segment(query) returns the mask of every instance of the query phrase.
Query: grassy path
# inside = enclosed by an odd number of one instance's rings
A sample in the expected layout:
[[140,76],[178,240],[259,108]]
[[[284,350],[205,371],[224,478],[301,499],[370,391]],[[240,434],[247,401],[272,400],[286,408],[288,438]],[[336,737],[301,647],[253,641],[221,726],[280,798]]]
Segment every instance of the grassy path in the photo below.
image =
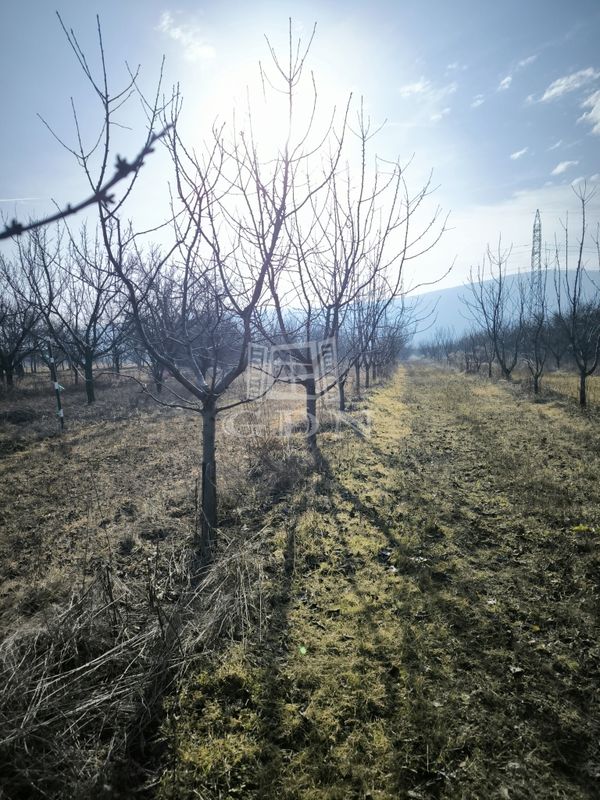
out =
[[274,577],[273,610],[261,642],[249,648],[238,643],[190,681],[172,715],[173,761],[161,783],[161,798],[241,798],[323,800],[422,798],[591,798],[600,795],[599,711],[600,649],[598,639],[600,552],[600,435],[598,423],[551,403],[535,404],[505,388],[417,366],[402,372],[370,398],[374,429],[367,440],[348,433],[342,441],[324,441],[324,471],[272,519]]

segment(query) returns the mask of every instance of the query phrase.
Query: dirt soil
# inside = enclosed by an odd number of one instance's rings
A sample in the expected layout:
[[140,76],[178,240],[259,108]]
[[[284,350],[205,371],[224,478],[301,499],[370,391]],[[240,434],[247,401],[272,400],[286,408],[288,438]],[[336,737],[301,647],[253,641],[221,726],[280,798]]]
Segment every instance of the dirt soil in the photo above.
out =
[[275,508],[268,528],[276,563],[268,625],[253,644],[233,642],[217,657],[211,656],[173,699],[163,730],[170,752],[158,793],[161,798],[239,798],[323,800],[426,798],[582,799],[600,797],[599,593],[600,571],[600,427],[597,419],[555,399],[536,403],[516,388],[421,365],[402,369],[388,385],[375,390],[370,399],[371,436],[323,434],[321,469],[288,501]]

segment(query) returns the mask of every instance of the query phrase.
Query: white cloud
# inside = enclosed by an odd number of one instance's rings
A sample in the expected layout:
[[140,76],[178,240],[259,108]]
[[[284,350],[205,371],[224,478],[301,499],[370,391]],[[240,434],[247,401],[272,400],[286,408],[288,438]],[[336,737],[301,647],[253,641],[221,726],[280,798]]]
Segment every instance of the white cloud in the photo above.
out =
[[552,170],[551,175],[560,175],[564,173],[573,166],[579,165],[579,161],[575,160],[576,161],[562,161]]
[[450,63],[446,66],[446,71],[449,72],[463,71],[467,70],[467,65],[461,63],[457,61]]
[[549,152],[558,149],[563,143],[562,139],[557,141],[554,144],[547,148]]
[[422,76],[419,80],[413,83],[405,85],[399,88],[399,92],[402,97],[408,97],[414,95],[424,95],[429,93],[433,89],[431,82],[423,77]]
[[571,181],[571,185],[574,186],[578,185],[586,180],[585,176],[579,176]]
[[537,55],[532,55],[530,56],[525,58],[518,62],[517,66],[518,70],[526,67],[533,63],[537,60]]
[[578,122],[585,122],[592,125],[592,133],[600,136],[600,90],[590,95],[582,104],[582,108],[590,109],[580,117],[579,116]]
[[182,45],[183,55],[185,59],[192,62],[213,59],[216,55],[216,50],[206,39],[201,33],[197,26],[189,24],[176,24],[172,14],[166,10],[161,16],[159,23],[156,29],[161,32],[166,34],[174,41]]
[[[497,91],[503,91],[509,89],[513,81],[514,72],[515,73],[533,63],[537,59],[537,55],[531,55],[519,61],[511,72],[504,77],[500,82],[497,88]],[[527,102],[531,102],[532,96],[528,96]]]
[[568,93],[576,90],[600,78],[600,72],[591,67],[573,73],[559,78],[549,85],[540,99],[541,102],[553,100],[559,98]]
[[594,174],[589,177],[589,181],[592,183],[595,183],[600,182],[600,173],[595,173],[597,174]]
[[517,160],[519,159],[528,152],[529,149],[530,148],[526,147],[522,149],[512,153],[510,156],[511,161],[512,160]]
[[422,76],[417,81],[401,86],[398,91],[401,97],[411,101],[410,118],[403,121],[402,126],[407,127],[429,126],[437,123],[449,114],[451,110],[448,98],[457,91],[458,85],[455,81],[442,85],[436,85],[428,79]]
[[474,98],[471,104],[471,108],[476,108],[480,106],[485,102],[484,95],[480,94],[479,94],[474,97]]
[[446,107],[435,113],[430,118],[432,122],[436,122],[440,121],[443,117],[447,116],[451,111],[451,107]]

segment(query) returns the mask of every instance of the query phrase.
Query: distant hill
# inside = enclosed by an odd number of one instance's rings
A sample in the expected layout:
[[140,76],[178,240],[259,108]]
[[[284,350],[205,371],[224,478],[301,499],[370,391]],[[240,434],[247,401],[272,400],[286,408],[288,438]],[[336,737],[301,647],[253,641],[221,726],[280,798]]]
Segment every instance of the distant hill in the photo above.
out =
[[[413,341],[416,344],[430,339],[434,334],[436,329],[444,328],[453,330],[456,335],[460,336],[472,325],[468,317],[468,310],[460,300],[461,296],[469,296],[470,290],[467,285],[462,285],[416,295],[413,299],[418,305],[418,316],[422,317],[429,313],[431,317],[421,323]],[[584,292],[586,296],[592,296],[596,291],[593,282],[600,287],[600,271],[591,271],[587,274],[584,284]],[[554,283],[553,274],[548,274],[548,291],[549,309],[554,311],[557,307],[557,300]],[[515,282],[518,276],[510,274],[507,278],[508,285]],[[570,270],[569,277],[574,277],[574,272]],[[527,278],[526,273],[523,277]]]

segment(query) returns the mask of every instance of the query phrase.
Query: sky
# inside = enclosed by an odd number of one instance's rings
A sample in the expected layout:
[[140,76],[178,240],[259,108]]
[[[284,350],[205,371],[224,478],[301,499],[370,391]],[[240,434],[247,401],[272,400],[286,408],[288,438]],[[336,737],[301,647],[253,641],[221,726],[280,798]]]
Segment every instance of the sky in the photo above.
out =
[[[0,212],[6,218],[26,219],[86,196],[85,181],[72,156],[55,139],[40,117],[69,145],[75,142],[71,97],[85,138],[91,142],[98,131],[99,107],[70,50],[55,12],[75,31],[93,66],[98,62],[95,13],[100,13],[106,59],[114,87],[122,87],[127,79],[126,62],[132,67],[141,64],[141,87],[151,92],[165,56],[164,86],[179,82],[184,97],[187,131],[200,142],[216,114],[222,117],[243,97],[246,83],[258,75],[258,62],[268,60],[265,34],[279,50],[285,46],[289,17],[295,34],[308,38],[315,22],[318,28],[308,61],[315,74],[322,106],[343,105],[349,93],[362,98],[374,124],[385,123],[374,145],[382,157],[410,162],[407,179],[415,192],[433,169],[434,199],[449,214],[449,230],[434,251],[413,265],[413,283],[434,279],[455,264],[441,286],[460,285],[489,245],[512,245],[511,270],[529,268],[534,211],[540,208],[544,240],[551,244],[568,210],[574,244],[579,208],[572,188],[584,180],[599,191],[589,205],[592,228],[600,218],[600,0],[504,0],[498,3],[481,0],[370,0],[247,2],[224,0],[209,2],[138,0],[103,0],[102,4],[70,0],[53,5],[45,0],[24,0],[2,6],[0,32],[0,79],[4,116],[0,131]],[[170,167],[160,152],[150,158],[131,215],[150,223],[165,200]],[[135,97],[121,112],[122,129],[115,143],[115,154],[135,156],[144,135],[144,117]],[[258,119],[265,136],[269,135],[269,108]],[[590,237],[585,253],[591,267],[595,251]]]

